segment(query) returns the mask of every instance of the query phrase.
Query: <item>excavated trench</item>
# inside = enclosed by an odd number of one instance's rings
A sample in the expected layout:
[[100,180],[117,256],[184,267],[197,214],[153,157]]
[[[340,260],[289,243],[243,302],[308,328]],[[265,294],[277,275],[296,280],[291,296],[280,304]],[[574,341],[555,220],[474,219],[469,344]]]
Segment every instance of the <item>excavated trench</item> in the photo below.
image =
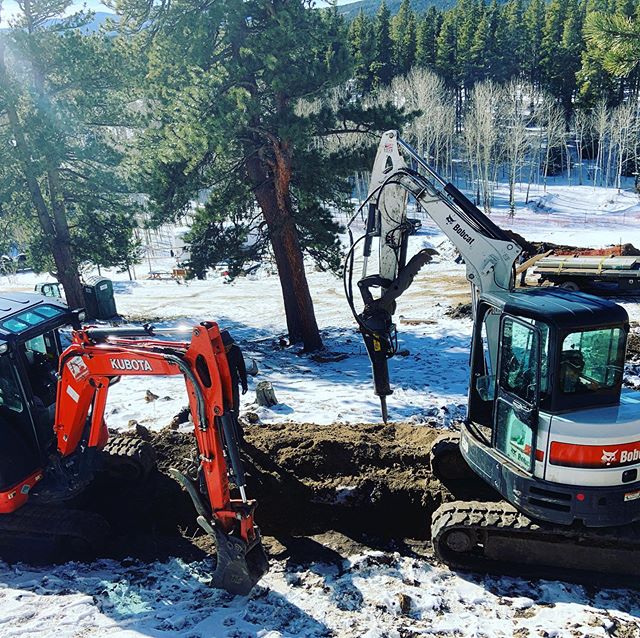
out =
[[[245,422],[246,445],[243,451],[248,495],[258,501],[256,520],[265,536],[277,540],[332,534],[350,538],[368,546],[387,547],[407,539],[429,540],[431,514],[446,500],[473,496],[462,493],[459,486],[443,485],[430,474],[429,457],[434,440],[441,433],[436,424],[337,424],[321,426],[309,423],[253,424]],[[97,511],[106,516],[114,528],[113,542],[109,553],[114,556],[136,556],[147,559],[176,555],[186,558],[197,558],[213,551],[210,540],[195,522],[195,511],[190,499],[167,473],[171,466],[185,472],[195,456],[195,440],[192,433],[167,428],[157,433],[137,431],[153,445],[157,455],[158,470],[147,486],[115,492],[109,483],[98,484],[93,502],[101,504]],[[638,325],[634,325],[630,336],[627,360],[630,373],[640,364],[640,334]],[[479,480],[473,482],[473,490],[481,489],[484,484]],[[631,376],[627,385],[636,387]]]
[[[269,548],[294,537],[334,534],[374,547],[385,547],[408,538],[425,540],[429,538],[431,513],[448,497],[448,491],[430,474],[429,451],[440,430],[428,425],[396,424],[328,425],[286,423],[245,425],[246,444],[243,454],[247,476],[247,494],[259,502],[256,518]],[[102,502],[101,510],[115,527],[110,556],[132,556],[148,559],[178,554],[186,559],[197,558],[213,550],[210,541],[195,522],[195,511],[190,499],[166,473],[172,466],[185,472],[195,453],[193,434],[166,428],[158,433],[147,433],[158,457],[158,471],[140,495],[135,489],[105,498],[110,486],[98,486],[97,502]]]

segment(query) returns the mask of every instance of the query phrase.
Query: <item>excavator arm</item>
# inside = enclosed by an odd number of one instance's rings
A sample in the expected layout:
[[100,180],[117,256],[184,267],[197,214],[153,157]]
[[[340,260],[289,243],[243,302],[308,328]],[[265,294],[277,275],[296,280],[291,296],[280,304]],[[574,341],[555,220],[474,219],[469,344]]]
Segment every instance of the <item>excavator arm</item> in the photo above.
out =
[[[471,285],[474,306],[479,293],[513,290],[515,279],[514,265],[521,251],[520,247],[452,184],[447,182],[408,144],[398,137],[397,131],[388,131],[382,136],[373,166],[367,199],[349,224],[352,244],[347,256],[344,272],[347,299],[361,331],[372,364],[375,392],[380,397],[383,420],[387,420],[386,396],[392,393],[388,373],[388,361],[396,352],[396,330],[392,319],[398,299],[411,284],[417,273],[431,258],[435,251],[426,248],[407,260],[408,242],[413,226],[407,219],[407,199],[410,194],[455,246],[466,264],[466,276]],[[353,284],[357,249],[362,241],[362,268],[357,283],[365,307],[358,312],[354,299]],[[367,206],[365,233],[354,242],[351,228]],[[378,273],[368,274],[373,242],[377,238],[378,244]],[[401,151],[410,159],[411,166],[407,165]],[[380,289],[376,297],[373,289]]]
[[[58,452],[63,458],[84,447],[103,448],[108,438],[104,415],[109,388],[120,376],[157,376],[183,375],[194,425],[199,458],[198,481],[193,481],[176,470],[171,470],[172,475],[190,495],[198,513],[197,522],[216,541],[217,563],[212,584],[233,593],[246,594],[266,571],[268,566],[254,517],[256,502],[247,498],[245,475],[239,452],[235,406],[233,402],[232,381],[221,331],[215,322],[205,322],[193,328],[190,342],[178,342],[154,338],[161,332],[150,327],[113,329],[91,328],[74,331],[71,344],[61,356],[55,422]],[[229,478],[238,490],[239,498],[232,498]]]

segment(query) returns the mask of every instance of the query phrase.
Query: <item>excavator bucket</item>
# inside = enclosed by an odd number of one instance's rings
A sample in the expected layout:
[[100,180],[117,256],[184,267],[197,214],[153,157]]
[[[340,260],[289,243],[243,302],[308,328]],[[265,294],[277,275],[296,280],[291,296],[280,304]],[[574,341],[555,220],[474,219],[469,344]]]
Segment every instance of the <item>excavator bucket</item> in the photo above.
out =
[[237,595],[247,595],[264,574],[268,571],[268,560],[259,537],[249,546],[243,540],[227,534],[216,526],[214,532],[217,554],[217,561],[212,580],[212,585]]
[[216,547],[217,561],[212,577],[212,585],[217,588],[223,589],[233,594],[246,595],[268,570],[268,560],[261,542],[261,537],[256,527],[254,540],[249,544],[236,535],[225,532],[222,527],[211,522],[207,511],[193,482],[186,476],[175,468],[170,468],[169,473],[183,488],[190,495],[198,513],[197,522],[204,531],[215,540]]

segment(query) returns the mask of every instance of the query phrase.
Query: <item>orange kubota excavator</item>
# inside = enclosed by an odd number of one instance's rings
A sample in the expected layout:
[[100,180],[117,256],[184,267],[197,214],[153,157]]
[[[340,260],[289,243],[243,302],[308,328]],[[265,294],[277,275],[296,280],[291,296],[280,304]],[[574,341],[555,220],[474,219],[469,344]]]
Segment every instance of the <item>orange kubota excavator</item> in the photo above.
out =
[[[165,338],[176,330],[144,327],[81,327],[81,313],[69,310],[60,300],[29,294],[0,294],[0,547],[30,547],[35,556],[39,548],[55,546],[73,556],[73,550],[90,555],[108,535],[107,522],[98,514],[69,506],[90,486],[96,475],[107,470],[116,484],[119,479],[127,491],[143,481],[155,463],[149,444],[135,438],[110,437],[104,417],[109,388],[122,377],[141,375],[182,375],[185,381],[198,451],[197,479],[190,478],[174,469],[171,474],[189,494],[195,505],[199,525],[216,540],[217,560],[212,583],[233,593],[247,594],[269,567],[254,518],[255,501],[246,498],[244,469],[240,458],[231,373],[225,352],[225,333],[214,322],[204,322],[192,328],[190,341],[176,341]],[[71,324],[71,344],[63,350],[60,329]]]

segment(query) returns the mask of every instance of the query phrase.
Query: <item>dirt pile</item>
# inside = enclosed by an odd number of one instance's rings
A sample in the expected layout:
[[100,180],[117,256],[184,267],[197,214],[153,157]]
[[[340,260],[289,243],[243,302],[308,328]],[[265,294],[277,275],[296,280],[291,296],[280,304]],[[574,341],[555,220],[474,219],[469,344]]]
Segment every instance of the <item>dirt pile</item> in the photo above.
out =
[[[334,530],[349,534],[428,537],[430,513],[442,502],[445,491],[431,476],[429,468],[429,451],[438,431],[426,425],[353,425],[337,424],[326,426],[310,424],[287,423],[283,424],[245,424],[246,446],[243,452],[249,495],[260,503],[256,517],[265,535],[308,535]],[[171,466],[186,472],[195,451],[193,434],[186,432],[177,432],[168,428],[152,436],[161,476],[156,510],[168,513],[174,526],[187,535],[199,533],[194,521],[195,516],[189,498],[163,479]]]
[[457,319],[473,319],[473,307],[471,302],[468,303],[460,303],[456,306],[450,308],[445,311],[445,315]]
[[537,254],[552,250],[554,254],[559,255],[601,256],[640,256],[640,250],[630,243],[615,245],[610,245],[603,248],[593,248],[579,247],[567,245],[560,245],[549,242],[532,242],[533,250],[530,254]]

